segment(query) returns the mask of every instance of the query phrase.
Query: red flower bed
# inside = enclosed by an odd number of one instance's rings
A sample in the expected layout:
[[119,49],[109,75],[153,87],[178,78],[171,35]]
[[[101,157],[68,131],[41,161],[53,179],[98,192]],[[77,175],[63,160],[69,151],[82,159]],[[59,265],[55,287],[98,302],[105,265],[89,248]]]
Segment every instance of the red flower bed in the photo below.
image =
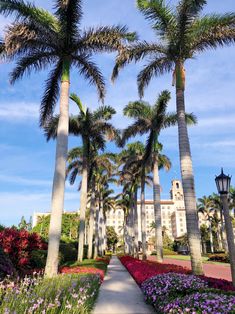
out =
[[30,262],[30,253],[34,250],[42,250],[47,249],[47,245],[37,233],[30,233],[25,230],[18,230],[14,228],[6,228],[0,232],[0,247],[2,247],[3,251],[8,254],[12,262],[16,268],[20,269],[26,267],[24,266],[29,266]]
[[90,274],[99,274],[100,276],[100,278],[103,282],[104,276],[104,271],[100,269],[98,269],[91,267],[84,267],[76,266],[74,267],[63,267],[60,269],[60,273],[73,274],[73,273]]
[[202,276],[198,276],[208,282],[209,287],[212,288],[218,289],[226,291],[235,291],[235,287],[233,286],[232,282],[223,279],[219,279],[210,277]]
[[[144,281],[152,277],[160,274],[172,272],[176,273],[191,274],[191,271],[185,267],[180,266],[171,264],[162,264],[154,262],[138,260],[130,256],[124,256],[120,258],[120,262],[124,265],[135,280],[140,286]],[[210,288],[220,289],[226,291],[235,291],[235,289],[230,281],[203,276],[198,276],[208,282]]]
[[188,274],[191,273],[188,269],[181,266],[174,265],[170,264],[162,264],[154,262],[146,261],[142,261],[129,256],[124,256],[119,258],[122,263],[127,269],[135,280],[139,285],[147,279],[154,276],[165,273],[172,272]]

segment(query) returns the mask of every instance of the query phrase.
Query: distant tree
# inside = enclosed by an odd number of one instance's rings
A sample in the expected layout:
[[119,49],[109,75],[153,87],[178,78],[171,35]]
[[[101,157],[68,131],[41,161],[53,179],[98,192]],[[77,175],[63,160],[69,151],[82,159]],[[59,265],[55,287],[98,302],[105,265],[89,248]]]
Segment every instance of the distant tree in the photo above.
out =
[[115,227],[109,226],[107,226],[106,229],[107,242],[108,250],[113,250],[114,252],[115,246],[117,244],[118,240],[118,236],[114,228]]
[[[79,220],[79,215],[76,213],[66,213],[62,215],[62,223],[61,240],[68,241],[77,241],[78,236]],[[39,217],[39,220],[37,224],[33,229],[33,231],[39,233],[44,239],[48,239],[49,228],[50,220],[50,215],[46,215],[48,216],[43,216]]]
[[27,230],[28,229],[28,225],[26,221],[24,216],[22,216],[21,219],[20,224],[19,222],[18,226],[19,229],[23,229]]

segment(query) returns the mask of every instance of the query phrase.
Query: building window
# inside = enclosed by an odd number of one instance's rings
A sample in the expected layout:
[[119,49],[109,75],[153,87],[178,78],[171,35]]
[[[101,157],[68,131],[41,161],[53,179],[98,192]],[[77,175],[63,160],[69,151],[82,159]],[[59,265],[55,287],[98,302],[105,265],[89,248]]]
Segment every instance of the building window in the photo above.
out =
[[179,189],[179,183],[176,183],[176,188]]
[[183,231],[182,227],[181,229],[180,229],[182,233]]

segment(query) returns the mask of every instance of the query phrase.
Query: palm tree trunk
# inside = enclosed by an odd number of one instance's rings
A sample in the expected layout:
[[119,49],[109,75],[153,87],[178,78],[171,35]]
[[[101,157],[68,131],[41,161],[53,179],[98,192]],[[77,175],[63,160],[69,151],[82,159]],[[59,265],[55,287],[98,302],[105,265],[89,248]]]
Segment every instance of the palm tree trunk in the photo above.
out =
[[103,226],[103,241],[104,239],[103,248],[103,255],[105,255],[106,248],[107,244],[106,227],[107,219],[106,220],[106,216],[104,213],[103,223],[104,221]]
[[134,194],[135,196],[134,201],[133,214],[134,230],[134,256],[138,258],[138,246],[139,248],[138,241],[138,219],[137,202],[138,194],[138,190],[137,187]]
[[145,201],[145,174],[143,171],[141,178],[141,228],[142,252],[143,256],[142,257],[143,260],[146,260],[147,257],[146,252],[146,218]]
[[235,251],[234,234],[231,217],[230,214],[228,203],[228,198],[227,194],[222,194],[221,196],[222,200],[224,217],[225,222],[226,234],[228,247],[228,251],[229,255],[230,263],[232,278],[233,286],[235,286]]
[[211,220],[209,217],[209,227],[210,241],[211,253],[215,253],[214,252],[213,237],[211,224]]
[[101,191],[100,201],[99,218],[99,231],[98,233],[99,237],[98,244],[99,242],[98,249],[98,255],[100,256],[104,255],[102,254],[103,244],[103,204],[102,193]]
[[128,214],[126,218],[126,246],[127,254],[131,254],[131,250],[130,235],[130,210],[132,209],[130,209]]
[[56,276],[58,271],[59,257],[59,249],[61,234],[62,220],[62,216],[64,208],[64,199],[65,181],[66,165],[68,146],[68,133],[69,111],[69,87],[70,89],[69,74],[70,65],[69,61],[64,63],[61,85],[60,106],[60,114],[58,127],[57,131],[56,154],[56,158],[52,192],[51,210],[51,214],[49,232],[49,240],[47,258],[45,270],[45,277],[51,277]]
[[95,196],[95,181],[93,177],[92,182],[92,187],[91,202],[90,211],[89,226],[88,243],[88,259],[91,259],[92,257],[93,246],[93,242],[94,224],[94,219],[95,205],[96,201]]
[[94,254],[94,259],[97,258],[98,254],[99,238],[99,207],[96,207],[95,214],[95,239]]
[[181,173],[184,196],[186,215],[187,232],[188,236],[190,250],[191,256],[191,260],[192,270],[194,274],[199,275],[203,274],[203,271],[201,255],[201,244],[200,233],[198,223],[194,182],[194,178],[192,164],[191,154],[185,115],[184,92],[184,88],[180,87],[179,89],[177,85],[176,94],[177,115],[178,123],[178,127],[179,147],[180,157]]
[[156,227],[155,227],[156,247],[156,258],[157,262],[162,263],[163,259],[163,245],[162,230],[161,215],[160,194],[160,182],[159,178],[158,161],[158,157],[156,153],[155,153],[153,169],[153,187],[154,207],[155,223]]
[[80,202],[80,217],[79,232],[78,253],[78,262],[82,262],[83,258],[84,245],[85,227],[85,219],[87,203],[87,196],[88,176],[88,166],[87,155],[88,153],[87,148],[87,144],[85,139],[83,139],[83,152],[82,173],[82,178]]

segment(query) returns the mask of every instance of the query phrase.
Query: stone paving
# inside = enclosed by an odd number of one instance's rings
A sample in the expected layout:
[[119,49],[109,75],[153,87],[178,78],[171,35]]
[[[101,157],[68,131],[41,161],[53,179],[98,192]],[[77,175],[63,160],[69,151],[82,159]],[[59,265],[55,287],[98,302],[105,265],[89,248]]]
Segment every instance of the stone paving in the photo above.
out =
[[142,293],[140,289],[134,280],[116,256],[113,256],[111,260],[103,283],[100,289],[98,298],[94,309],[93,314],[151,314],[155,312],[152,306],[148,305],[144,302],[144,298]]

